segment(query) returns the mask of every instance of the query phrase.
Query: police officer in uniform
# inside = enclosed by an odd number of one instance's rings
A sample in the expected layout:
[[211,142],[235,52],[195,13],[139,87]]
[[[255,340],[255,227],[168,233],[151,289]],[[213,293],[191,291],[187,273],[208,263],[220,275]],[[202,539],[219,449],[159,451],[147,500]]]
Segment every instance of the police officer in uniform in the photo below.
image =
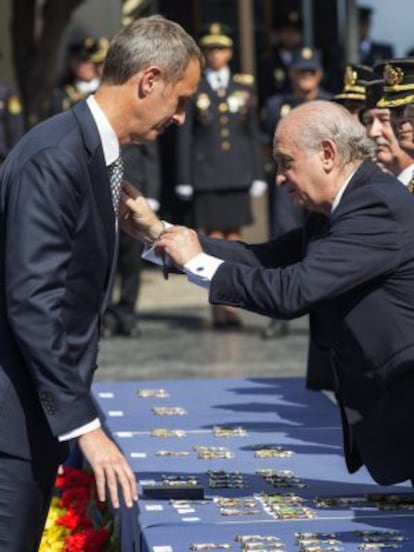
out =
[[9,152],[21,137],[24,133],[24,120],[21,102],[15,92],[7,83],[0,81],[0,164],[1,164]]
[[[304,225],[304,212],[289,199],[285,188],[278,188],[274,185],[276,168],[271,155],[274,131],[280,119],[287,115],[293,108],[304,102],[313,100],[330,99],[333,95],[322,88],[320,84],[323,78],[321,54],[318,50],[308,47],[304,47],[294,52],[289,73],[289,77],[291,85],[291,92],[284,94],[276,94],[267,99],[261,113],[261,122],[262,138],[264,142],[267,160],[266,166],[269,185],[269,210],[270,232],[271,237],[278,238],[293,229]],[[262,334],[264,338],[272,338],[287,334],[288,327],[286,322],[276,320],[272,320]]]
[[[188,106],[186,123],[177,131],[177,193],[181,198],[193,196],[193,210],[194,224],[208,235],[217,238],[240,239],[241,228],[252,222],[249,190],[266,189],[263,174],[263,160],[260,148],[253,75],[232,73],[229,66],[233,51],[233,42],[229,27],[221,23],[210,23],[203,28],[199,42],[206,59],[206,67],[196,94]],[[213,307],[213,324],[215,328],[227,329],[240,327],[240,320],[234,308],[224,307]]]
[[100,79],[99,70],[99,66],[103,63],[106,53],[108,43],[101,40],[96,40],[90,37],[86,37],[81,41],[70,45],[68,56],[68,69],[67,74],[62,85],[53,91],[50,106],[50,114],[53,115],[69,109],[82,99],[95,92],[98,87]]

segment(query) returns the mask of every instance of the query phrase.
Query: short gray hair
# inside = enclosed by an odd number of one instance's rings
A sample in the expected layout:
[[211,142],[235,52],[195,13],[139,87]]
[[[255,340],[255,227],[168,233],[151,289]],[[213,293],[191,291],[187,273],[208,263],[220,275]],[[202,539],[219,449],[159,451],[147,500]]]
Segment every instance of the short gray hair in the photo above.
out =
[[342,106],[333,102],[319,100],[303,103],[290,113],[300,116],[299,126],[295,125],[297,130],[295,142],[296,146],[305,151],[317,151],[324,140],[330,139],[336,144],[342,163],[347,164],[354,161],[372,158],[375,147],[371,139],[367,137],[365,128]]
[[110,44],[103,68],[102,82],[122,85],[142,69],[151,65],[158,65],[164,72],[163,78],[167,82],[174,83],[181,79],[186,68],[191,59],[198,59],[202,67],[203,57],[199,48],[193,38],[177,23],[167,19],[160,15],[156,15],[136,20],[116,34]]

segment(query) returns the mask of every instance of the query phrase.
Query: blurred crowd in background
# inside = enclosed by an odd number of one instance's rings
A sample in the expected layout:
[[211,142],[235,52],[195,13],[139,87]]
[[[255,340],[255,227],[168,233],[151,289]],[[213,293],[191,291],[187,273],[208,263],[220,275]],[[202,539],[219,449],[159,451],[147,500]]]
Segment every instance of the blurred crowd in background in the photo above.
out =
[[[276,168],[272,155],[272,140],[275,126],[292,108],[306,101],[325,99],[340,103],[355,115],[376,145],[376,162],[386,171],[393,173],[413,191],[414,145],[410,111],[414,96],[414,52],[407,52],[407,58],[394,59],[394,45],[370,40],[372,9],[365,7],[358,7],[359,63],[339,67],[333,48],[330,56],[304,44],[302,20],[299,11],[287,11],[271,32],[271,48],[256,59],[256,75],[234,71],[233,54],[238,45],[233,30],[227,25],[218,21],[203,25],[197,37],[205,57],[206,65],[197,93],[188,107],[186,124],[180,129],[169,129],[159,144],[130,144],[123,149],[126,178],[146,196],[154,209],[172,222],[192,225],[205,234],[217,238],[240,239],[243,228],[253,223],[252,201],[263,196],[264,216],[269,222],[267,232],[271,238],[303,225],[305,213],[291,203],[284,189],[277,189],[274,184]],[[49,99],[46,112],[50,116],[65,111],[97,89],[109,42],[107,37],[86,36],[68,45],[63,74]],[[118,267],[119,285],[113,301],[104,317],[103,335],[108,338],[115,335],[134,337],[140,336],[139,317],[136,308],[139,293],[142,264],[137,243],[126,235],[121,235]],[[0,81],[0,163],[25,131],[24,110],[18,95],[7,82]],[[237,330],[242,324],[237,310],[227,307],[213,307],[211,320],[213,328]],[[271,320],[263,333],[264,338],[279,337],[289,332],[288,324]]]

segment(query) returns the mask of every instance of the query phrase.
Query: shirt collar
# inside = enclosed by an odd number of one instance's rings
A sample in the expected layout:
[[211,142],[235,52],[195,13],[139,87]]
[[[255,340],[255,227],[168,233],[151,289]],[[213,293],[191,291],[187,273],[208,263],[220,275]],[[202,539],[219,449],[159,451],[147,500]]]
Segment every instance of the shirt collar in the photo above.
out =
[[87,104],[91,112],[93,118],[96,124],[102,145],[106,166],[111,165],[120,155],[120,151],[119,142],[116,134],[109,122],[105,114],[97,102],[94,95],[90,95],[87,99]]
[[414,175],[414,164],[411,164],[402,171],[397,177],[405,186],[408,186]]
[[218,71],[214,71],[208,67],[205,71],[206,77],[211,87],[215,90],[220,87],[227,88],[230,78],[230,70],[228,66],[226,66]]
[[350,181],[354,175],[356,171],[355,169],[349,176],[345,181],[338,191],[332,204],[331,210],[331,214],[333,213],[336,208],[337,208],[348,185]]

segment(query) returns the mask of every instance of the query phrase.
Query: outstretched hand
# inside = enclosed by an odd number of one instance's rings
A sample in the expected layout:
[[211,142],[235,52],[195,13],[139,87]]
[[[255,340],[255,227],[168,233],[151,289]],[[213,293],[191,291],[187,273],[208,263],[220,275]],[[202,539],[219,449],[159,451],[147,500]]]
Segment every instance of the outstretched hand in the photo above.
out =
[[113,441],[107,436],[103,429],[100,428],[82,435],[78,439],[78,443],[81,450],[86,459],[89,463],[95,475],[98,499],[104,502],[108,491],[108,493],[114,508],[119,508],[118,485],[122,491],[125,503],[128,508],[133,507],[133,502],[138,500],[137,488],[135,476],[130,466],[127,461]]
[[163,225],[142,194],[133,186],[125,180],[122,185],[122,191],[119,214],[120,228],[125,232],[136,239],[147,243],[155,241],[164,229]]
[[194,230],[181,226],[173,226],[163,231],[160,235],[156,243],[155,250],[159,254],[168,256],[177,267],[181,268],[194,257],[203,251],[196,232]]

